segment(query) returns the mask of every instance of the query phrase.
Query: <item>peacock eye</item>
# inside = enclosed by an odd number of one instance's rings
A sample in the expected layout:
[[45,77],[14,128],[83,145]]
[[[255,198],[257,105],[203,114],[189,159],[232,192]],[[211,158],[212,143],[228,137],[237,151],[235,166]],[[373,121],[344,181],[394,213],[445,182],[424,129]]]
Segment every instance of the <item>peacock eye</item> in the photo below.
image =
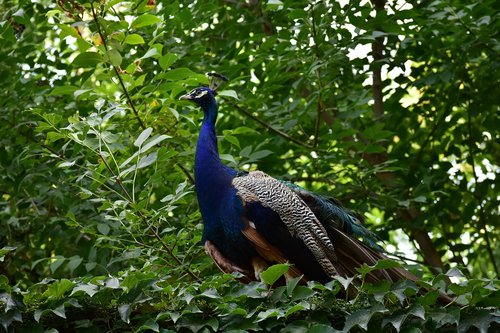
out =
[[192,94],[193,94],[195,99],[199,99],[203,97],[207,94],[207,91],[206,90],[203,90],[199,91],[193,91]]

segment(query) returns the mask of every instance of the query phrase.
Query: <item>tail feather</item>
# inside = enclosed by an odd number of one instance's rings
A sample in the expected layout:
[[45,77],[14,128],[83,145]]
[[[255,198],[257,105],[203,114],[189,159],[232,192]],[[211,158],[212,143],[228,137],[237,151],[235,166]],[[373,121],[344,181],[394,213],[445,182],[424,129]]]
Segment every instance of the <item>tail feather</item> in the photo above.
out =
[[333,198],[326,198],[306,190],[297,185],[285,181],[284,184],[294,191],[309,207],[320,221],[325,225],[329,225],[344,232],[348,235],[351,235],[362,238],[367,244],[378,251],[384,251],[376,242],[381,240],[377,235],[364,227],[356,216],[345,208],[342,205],[339,201]]

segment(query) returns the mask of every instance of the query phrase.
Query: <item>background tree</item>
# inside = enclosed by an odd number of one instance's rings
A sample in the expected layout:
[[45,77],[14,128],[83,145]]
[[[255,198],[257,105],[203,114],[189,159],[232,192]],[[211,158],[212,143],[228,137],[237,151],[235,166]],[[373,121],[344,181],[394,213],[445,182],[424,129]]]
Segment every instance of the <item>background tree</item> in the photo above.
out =
[[[3,329],[54,328],[66,330],[89,326],[97,330],[218,330],[301,330],[366,329],[392,325],[393,329],[433,330],[441,327],[466,331],[473,326],[484,332],[495,318],[488,306],[494,306],[498,296],[498,157],[499,17],[495,2],[425,1],[413,3],[369,1],[330,2],[274,1],[75,2],[42,0],[38,2],[6,1],[1,4],[0,39],[1,170],[0,237],[0,294]],[[354,303],[335,299],[336,292],[350,281],[335,281],[326,286],[293,284],[268,292],[267,287],[280,272],[280,266],[270,272],[264,283],[241,287],[232,277],[219,274],[199,246],[202,226],[192,186],[193,155],[201,116],[195,108],[176,99],[181,93],[208,82],[204,73],[215,69],[232,79],[221,95],[221,112],[218,124],[222,157],[230,164],[246,170],[256,168],[341,200],[347,207],[365,214],[367,225],[387,241],[388,248],[422,262],[436,274],[428,283],[443,290],[452,277],[448,291],[467,307],[433,305],[437,292],[418,297],[412,284],[365,286]],[[420,266],[414,271],[423,277],[430,273]],[[399,305],[406,295],[411,302]],[[457,267],[469,278],[459,277]],[[57,317],[70,318],[60,324]]]

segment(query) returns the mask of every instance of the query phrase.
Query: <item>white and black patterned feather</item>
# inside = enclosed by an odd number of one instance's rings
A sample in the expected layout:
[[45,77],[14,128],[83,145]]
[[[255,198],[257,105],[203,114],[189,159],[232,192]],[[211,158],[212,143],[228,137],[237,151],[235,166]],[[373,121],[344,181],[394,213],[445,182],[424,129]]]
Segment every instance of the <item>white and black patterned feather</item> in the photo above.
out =
[[264,206],[270,208],[278,214],[289,231],[291,235],[301,239],[314,256],[325,272],[331,277],[338,275],[334,263],[337,259],[334,247],[325,229],[311,210],[300,197],[284,184],[260,171],[254,171],[246,175],[233,178],[233,185],[244,202],[258,202]]

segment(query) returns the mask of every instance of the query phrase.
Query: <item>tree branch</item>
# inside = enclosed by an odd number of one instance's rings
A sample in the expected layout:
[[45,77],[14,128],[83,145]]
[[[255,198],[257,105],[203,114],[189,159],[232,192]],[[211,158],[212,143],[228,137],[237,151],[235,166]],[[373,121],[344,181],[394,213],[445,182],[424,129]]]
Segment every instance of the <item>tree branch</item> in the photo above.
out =
[[[420,249],[423,254],[424,260],[432,267],[441,268],[445,267],[438,252],[428,233],[423,230],[413,227],[412,223],[418,215],[418,212],[413,206],[408,209],[404,210],[400,210],[400,214],[407,223],[411,232],[411,235],[418,244]],[[374,104],[373,110],[376,121],[380,121],[384,114],[383,93],[383,88],[381,72],[381,66],[380,62],[384,59],[383,51],[384,51],[384,37],[377,37],[372,45],[373,64],[373,78],[372,89]],[[396,174],[389,172],[377,173],[377,176],[386,187],[393,187],[397,179]],[[376,165],[387,161],[388,157],[386,153],[378,154],[365,154],[365,157],[370,164]],[[378,15],[380,12],[385,11],[385,0],[371,0]]]
[[471,162],[474,181],[474,190],[472,193],[474,197],[478,202],[479,208],[479,223],[481,227],[484,231],[483,237],[485,241],[488,254],[491,262],[494,268],[497,279],[500,274],[498,268],[492,248],[488,230],[487,231],[486,215],[484,209],[483,200],[475,192],[477,188],[478,184],[478,177],[475,168],[475,156],[473,147],[474,141],[472,135],[472,118],[470,105],[468,102],[467,109],[467,118],[468,140],[468,146],[469,154]]

